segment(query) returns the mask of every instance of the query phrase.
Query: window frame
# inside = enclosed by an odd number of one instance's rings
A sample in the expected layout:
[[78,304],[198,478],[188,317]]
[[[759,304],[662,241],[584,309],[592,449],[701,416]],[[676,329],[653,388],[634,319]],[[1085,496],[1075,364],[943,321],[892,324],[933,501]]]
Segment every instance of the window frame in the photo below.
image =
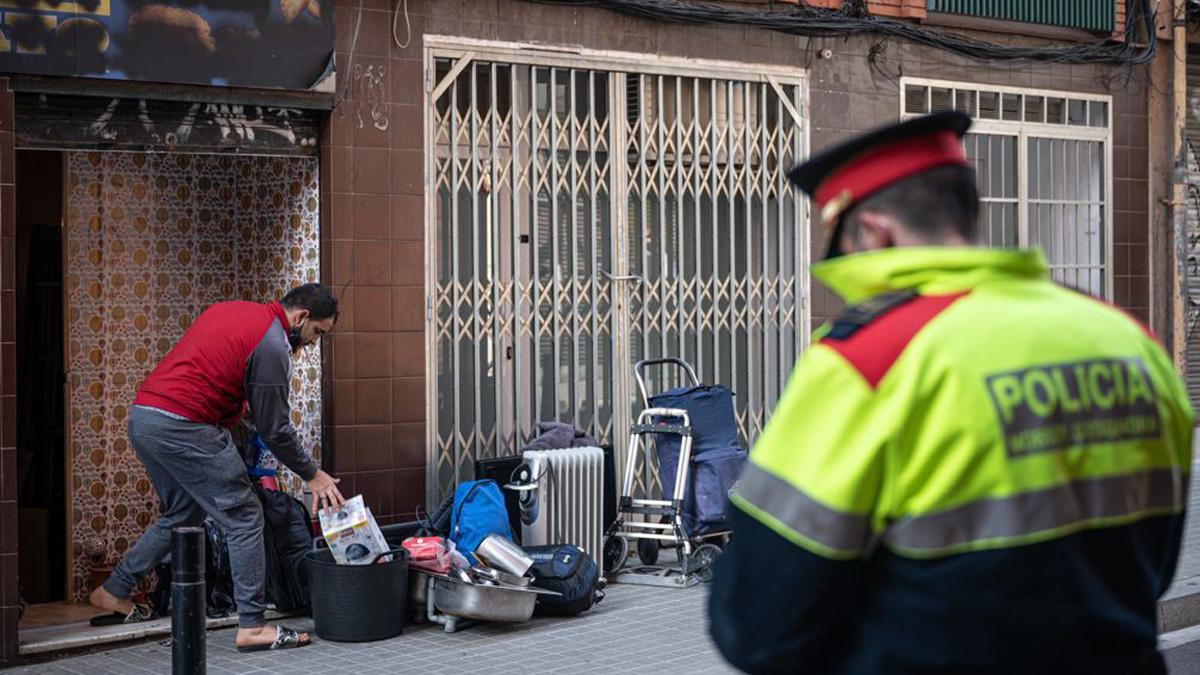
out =
[[[899,92],[900,119],[908,119],[923,114],[908,112],[906,92],[910,86],[926,87],[925,111],[933,111],[933,88],[950,89],[953,108],[959,108],[959,92],[974,92],[975,110],[971,110],[973,122],[969,134],[1013,137],[1017,138],[1016,163],[1020,169],[1017,173],[1017,214],[1018,248],[1028,248],[1030,223],[1029,214],[1030,197],[1028,167],[1028,145],[1030,139],[1101,142],[1104,172],[1102,184],[1103,191],[1101,224],[1104,236],[1102,247],[1104,253],[1103,272],[1104,299],[1113,300],[1114,276],[1113,153],[1113,96],[1034,88],[981,84],[904,76],[900,79]],[[1025,96],[1064,99],[1064,118],[1072,100],[1105,104],[1104,126],[1078,125],[1018,120],[990,119],[978,117],[978,96],[979,92],[996,93],[1001,103],[1005,94],[1022,96],[1018,110],[1025,116]],[[1002,102],[997,116],[1003,117]],[[1087,122],[1091,120],[1089,108]]]

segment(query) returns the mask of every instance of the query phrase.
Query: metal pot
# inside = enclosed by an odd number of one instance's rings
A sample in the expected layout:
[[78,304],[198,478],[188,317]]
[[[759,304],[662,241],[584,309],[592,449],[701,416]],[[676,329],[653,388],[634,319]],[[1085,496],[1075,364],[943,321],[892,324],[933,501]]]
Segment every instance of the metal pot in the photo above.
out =
[[530,587],[532,579],[527,576],[518,576],[495,570],[496,580],[502,585],[521,587]]
[[521,587],[528,587],[531,583],[531,579],[526,576],[519,576],[491,568],[483,567],[473,567],[470,572],[476,581],[492,582],[496,582],[502,585]]
[[434,604],[439,612],[455,616],[484,621],[509,622],[527,622],[532,616],[538,594],[537,590],[486,585],[468,584],[450,579],[434,578]]
[[525,575],[532,566],[534,561],[518,546],[505,538],[492,534],[483,539],[474,552],[475,556],[489,567],[520,577]]

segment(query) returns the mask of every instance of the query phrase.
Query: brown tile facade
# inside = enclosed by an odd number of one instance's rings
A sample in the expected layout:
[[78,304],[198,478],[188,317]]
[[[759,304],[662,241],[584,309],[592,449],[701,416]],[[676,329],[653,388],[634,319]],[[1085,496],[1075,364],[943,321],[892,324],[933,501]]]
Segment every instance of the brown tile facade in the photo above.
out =
[[[391,2],[365,0],[352,67],[349,56],[359,3],[338,3],[336,46],[338,63],[352,71],[343,77],[350,90],[341,107],[329,116],[323,137],[323,212],[324,278],[338,290],[346,286],[343,314],[326,354],[326,376],[331,395],[325,442],[333,448],[328,466],[340,480],[344,494],[363,493],[374,514],[385,524],[408,518],[424,498],[425,419],[423,305],[424,261],[422,67],[420,40],[402,51],[392,40]],[[424,22],[425,2],[408,3],[415,34]]]
[[[926,6],[926,0],[869,0],[867,4],[870,12],[876,15],[901,18],[911,18],[916,19],[923,18],[927,15]],[[840,9],[843,5],[842,0],[783,0],[795,4],[800,4],[829,9]]]
[[[597,9],[548,6],[522,0],[409,0],[412,42],[404,49],[391,40],[392,18],[388,0],[365,0],[352,69],[346,73],[359,4],[356,0],[338,0],[337,59],[351,92],[328,122],[322,148],[325,278],[340,289],[346,283],[346,311],[325,359],[331,397],[326,440],[331,448],[331,467],[350,494],[360,490],[383,522],[404,519],[424,497],[425,432],[424,227],[423,33],[784,65],[808,69],[810,88],[811,148],[819,148],[859,130],[898,119],[900,75],[1115,95],[1114,202],[1116,301],[1145,319],[1149,299],[1146,153],[1148,126],[1145,73],[1101,66],[1034,67],[976,63],[935,50],[891,41],[872,69],[868,57],[878,38],[811,40],[738,27],[683,27],[642,20]],[[922,0],[890,0],[870,3],[874,11],[916,18],[924,13]],[[813,325],[840,312],[840,303],[814,284]],[[820,258],[823,232],[812,232],[813,259]],[[815,58],[824,47],[833,50],[833,59]],[[387,118],[386,129],[377,128],[382,116]]]

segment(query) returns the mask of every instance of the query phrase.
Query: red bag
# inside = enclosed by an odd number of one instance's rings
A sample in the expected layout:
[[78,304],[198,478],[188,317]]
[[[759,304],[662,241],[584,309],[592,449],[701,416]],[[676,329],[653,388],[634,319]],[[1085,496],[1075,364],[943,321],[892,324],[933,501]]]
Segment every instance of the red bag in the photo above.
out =
[[411,567],[437,574],[446,574],[449,570],[451,562],[451,556],[445,539],[440,537],[410,537],[402,542],[402,547],[409,552],[409,563]]

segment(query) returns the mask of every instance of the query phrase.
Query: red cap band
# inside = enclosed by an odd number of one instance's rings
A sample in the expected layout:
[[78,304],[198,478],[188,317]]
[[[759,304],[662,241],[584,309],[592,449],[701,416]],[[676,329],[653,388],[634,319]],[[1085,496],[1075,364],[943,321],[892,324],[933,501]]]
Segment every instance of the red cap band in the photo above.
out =
[[823,209],[827,203],[846,192],[849,198],[844,200],[843,208],[864,198],[872,193],[897,181],[939,166],[956,164],[966,166],[968,162],[958,134],[951,130],[947,130],[885,144],[866,152],[832,172],[818,187],[814,196],[819,207]]

